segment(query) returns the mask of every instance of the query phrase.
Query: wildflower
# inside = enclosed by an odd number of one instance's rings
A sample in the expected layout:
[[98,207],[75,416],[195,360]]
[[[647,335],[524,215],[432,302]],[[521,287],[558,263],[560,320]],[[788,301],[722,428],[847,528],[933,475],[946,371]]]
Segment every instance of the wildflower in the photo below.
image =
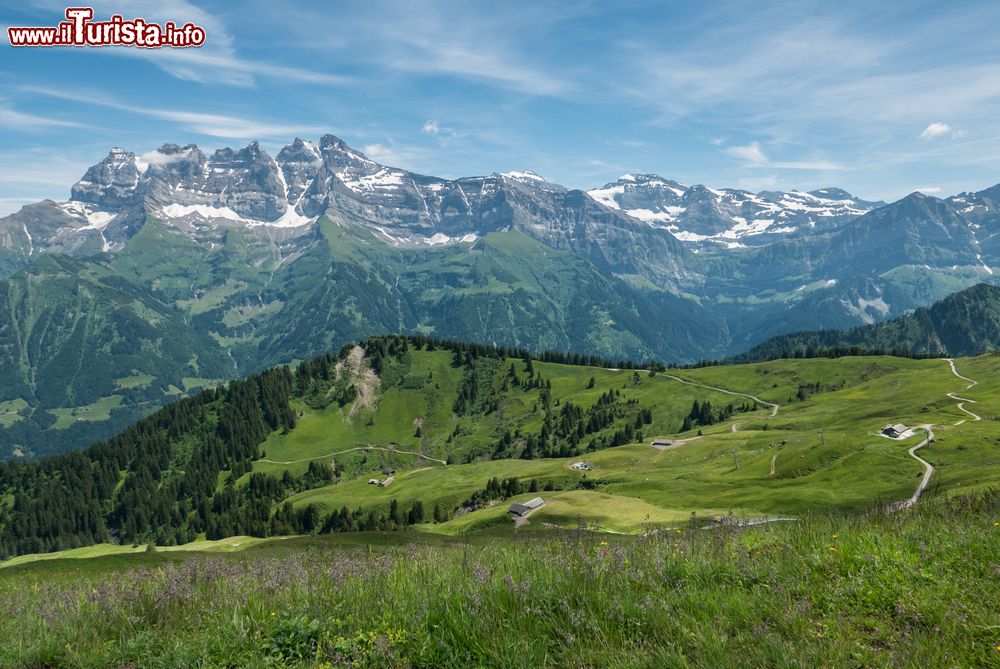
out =
[[830,552],[837,552],[837,548],[834,546],[830,546],[829,549]]
[[271,614],[272,617],[276,616],[276,612],[274,611],[272,611]]
[[609,544],[605,541],[601,541],[599,545],[602,546],[606,546]]
[[1000,521],[998,521],[993,523],[994,526],[1000,526]]
[[836,539],[838,536],[838,534],[837,533],[833,533],[832,536],[832,538]]
[[678,528],[676,530],[675,528],[675,533],[680,534],[682,533],[682,530]]

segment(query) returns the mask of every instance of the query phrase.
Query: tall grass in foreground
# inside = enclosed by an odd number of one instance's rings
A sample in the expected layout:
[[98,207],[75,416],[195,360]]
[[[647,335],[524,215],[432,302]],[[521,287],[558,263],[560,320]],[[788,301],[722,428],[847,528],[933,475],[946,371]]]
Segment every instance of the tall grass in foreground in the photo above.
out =
[[0,667],[262,667],[285,666],[430,667],[1000,667],[1000,490],[974,496],[924,502],[915,511],[863,517],[815,517],[767,527],[665,530],[643,538],[621,538],[580,531],[477,544],[358,549],[292,550],[282,557],[211,557],[71,579],[23,570],[0,576]]

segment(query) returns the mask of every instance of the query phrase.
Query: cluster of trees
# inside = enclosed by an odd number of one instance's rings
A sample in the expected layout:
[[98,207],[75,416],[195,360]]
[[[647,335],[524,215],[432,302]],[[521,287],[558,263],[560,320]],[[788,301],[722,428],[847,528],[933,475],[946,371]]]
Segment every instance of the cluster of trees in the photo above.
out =
[[734,414],[755,411],[759,405],[753,401],[739,404],[730,403],[718,410],[714,408],[709,400],[700,403],[696,398],[693,403],[689,414],[684,418],[681,431],[687,431],[699,426],[707,426],[730,419]]
[[525,373],[528,375],[523,380],[519,375],[516,368],[516,363],[511,363],[508,371],[508,375],[510,382],[513,386],[528,390],[540,389],[544,388],[551,389],[552,385],[550,380],[544,379],[540,371],[534,369],[531,359],[525,360]]
[[[545,416],[538,435],[528,434],[523,440],[524,444],[519,456],[523,459],[532,459],[540,457],[571,457],[586,451],[599,450],[635,442],[642,439],[641,429],[653,421],[652,409],[640,407],[636,399],[621,403],[621,392],[615,388],[600,395],[597,402],[586,410],[571,402],[565,402],[557,409],[552,405],[550,392],[544,389],[539,396]],[[512,457],[511,451],[515,438],[505,434],[494,450],[494,457]],[[609,432],[610,428],[624,420],[625,424],[614,432]],[[592,439],[584,445],[584,439],[592,435]]]
[[543,487],[535,477],[526,484],[515,477],[502,479],[498,477],[492,477],[484,488],[473,493],[461,506],[469,510],[475,510],[493,501],[506,499],[527,492],[535,493],[541,490],[555,490],[554,484],[550,481]]
[[822,390],[821,382],[812,383],[800,383],[795,398],[800,401],[803,401],[814,394],[820,393]]
[[[338,511],[332,512],[323,522],[320,531],[326,533],[360,531],[389,531],[403,529],[411,525],[427,522],[423,503],[417,499],[405,510],[394,497],[390,502],[388,510],[358,508],[352,511],[345,506]],[[442,522],[448,518],[442,515],[441,508],[436,505],[433,518],[437,522]]]
[[456,414],[462,415],[473,414],[490,414],[498,409],[503,385],[498,382],[496,377],[501,365],[501,360],[494,358],[478,358],[467,356],[464,363],[465,372],[458,385],[456,399],[453,408]]

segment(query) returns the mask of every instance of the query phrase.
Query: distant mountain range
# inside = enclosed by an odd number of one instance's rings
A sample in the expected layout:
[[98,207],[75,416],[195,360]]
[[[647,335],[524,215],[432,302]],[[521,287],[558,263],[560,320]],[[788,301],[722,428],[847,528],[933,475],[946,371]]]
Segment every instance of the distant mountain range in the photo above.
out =
[[381,165],[329,134],[315,143],[298,139],[272,157],[257,144],[205,154],[197,146],[168,144],[142,157],[117,147],[73,185],[67,202],[39,201],[0,221],[0,456],[39,454],[83,445],[194,389],[270,366],[339,348],[345,342],[380,333],[423,333],[469,341],[672,363],[735,355],[776,335],[805,330],[843,328],[890,319],[992,277],[993,266],[1000,266],[1000,187],[941,200],[916,193],[893,204],[864,201],[836,188],[785,193],[690,187],[652,175],[628,175],[591,192],[563,188],[527,171],[447,180]]

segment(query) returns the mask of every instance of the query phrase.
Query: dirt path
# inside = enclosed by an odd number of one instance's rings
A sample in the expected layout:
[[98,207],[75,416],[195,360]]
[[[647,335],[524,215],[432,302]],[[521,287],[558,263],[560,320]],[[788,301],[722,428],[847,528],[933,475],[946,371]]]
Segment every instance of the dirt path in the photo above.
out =
[[916,451],[930,443],[934,438],[932,426],[928,425],[918,427],[925,430],[927,434],[926,438],[922,441],[909,449],[908,454],[924,466],[924,474],[914,493],[909,499],[894,503],[889,508],[890,512],[911,507],[915,505],[928,484],[935,469],[931,464],[916,454]]
[[771,459],[770,466],[769,476],[773,476],[775,474],[775,470],[777,454],[774,454]]
[[[957,408],[961,411],[971,416],[974,421],[978,421],[982,420],[979,415],[965,408],[965,403],[977,403],[977,401],[971,399],[959,397],[954,393],[947,393],[947,396],[957,402]],[[958,378],[970,382],[965,389],[970,389],[979,384],[979,382],[963,376],[958,373],[953,359],[948,358],[947,361],[953,374]],[[954,424],[958,426],[966,422],[968,419],[962,419]]]
[[730,395],[748,398],[753,400],[760,404],[771,407],[772,411],[769,417],[775,417],[780,409],[778,404],[766,401],[752,395],[733,391],[721,388],[698,383],[686,380],[679,377],[668,374],[663,375],[667,377],[684,384],[703,388]]
[[[981,416],[972,412],[964,407],[964,403],[978,403],[974,400],[960,397],[951,392],[946,395],[957,402],[957,408],[972,417],[974,421],[981,421]],[[954,424],[956,425],[960,425],[968,419],[963,419]]]
[[273,464],[284,465],[288,465],[315,460],[330,458],[345,453],[361,450],[377,450],[416,456],[430,461],[437,462],[443,465],[447,465],[446,461],[430,457],[418,452],[407,451],[382,447],[368,446],[363,447],[355,447],[336,452],[318,456],[290,461],[278,461],[262,458],[257,461]]
[[965,389],[969,389],[979,384],[979,382],[963,376],[958,373],[954,363],[953,359],[950,358],[945,360],[948,362],[952,372],[955,376],[963,380],[971,382]]

